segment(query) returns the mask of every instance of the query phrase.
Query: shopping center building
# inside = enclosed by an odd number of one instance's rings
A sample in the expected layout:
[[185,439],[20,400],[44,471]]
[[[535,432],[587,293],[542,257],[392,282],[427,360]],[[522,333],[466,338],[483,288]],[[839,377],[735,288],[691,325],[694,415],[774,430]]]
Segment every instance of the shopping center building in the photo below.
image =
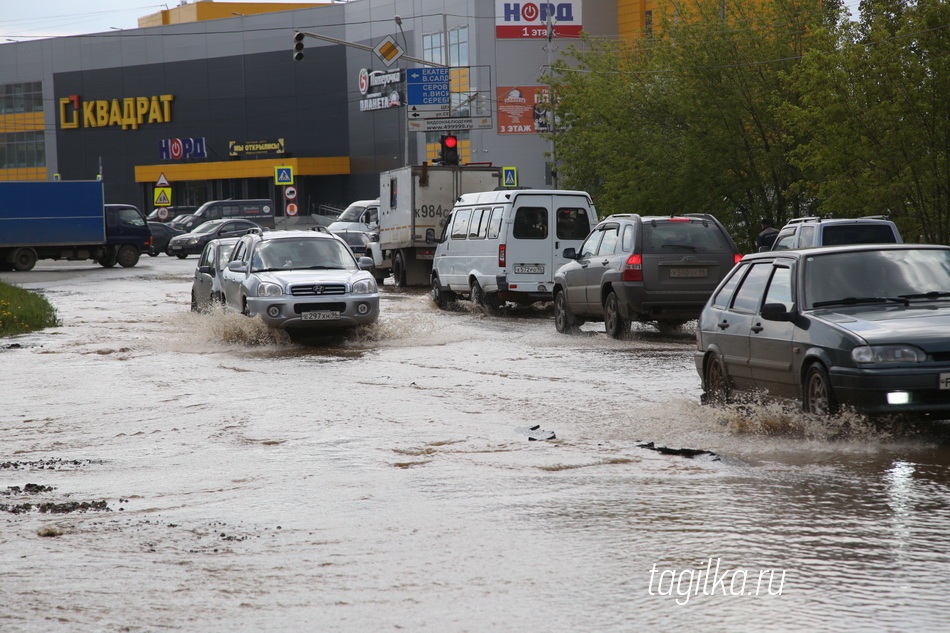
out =
[[[283,198],[285,184],[294,187],[300,215],[378,195],[378,172],[437,159],[440,135],[458,135],[461,162],[517,167],[518,185],[547,188],[559,184],[552,176],[545,68],[573,46],[583,46],[579,32],[610,38],[637,36],[650,23],[651,3],[585,0],[541,4],[482,0],[356,0],[323,4],[204,2],[187,3],[143,17],[135,29],[0,44],[0,180],[103,180],[107,202],[128,202],[150,212],[160,193],[163,204],[196,205],[214,198]],[[294,60],[294,36],[302,32],[302,58]]]

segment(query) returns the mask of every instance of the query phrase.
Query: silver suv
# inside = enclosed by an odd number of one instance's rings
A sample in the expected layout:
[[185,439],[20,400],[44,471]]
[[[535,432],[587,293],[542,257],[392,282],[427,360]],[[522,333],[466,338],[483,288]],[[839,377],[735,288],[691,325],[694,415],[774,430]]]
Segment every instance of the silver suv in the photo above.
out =
[[865,216],[857,218],[842,218],[824,219],[817,217],[805,217],[791,220],[780,230],[770,250],[786,250],[824,246],[873,243],[902,243],[902,239],[896,225],[884,216]]
[[569,333],[586,320],[603,321],[610,337],[621,338],[626,334],[632,321],[654,322],[663,330],[672,329],[698,317],[707,300],[719,283],[742,257],[734,241],[722,224],[709,214],[688,214],[677,216],[647,216],[625,214],[611,216],[598,223],[578,250],[566,248],[562,256],[571,260],[556,271],[554,279],[555,326],[558,332]]
[[311,231],[269,231],[249,234],[241,238],[232,251],[230,260],[222,275],[222,285],[227,307],[251,317],[258,317],[271,326],[289,329],[317,331],[345,329],[376,322],[379,314],[379,294],[377,284],[369,270],[374,266],[371,258],[361,257],[358,262],[344,240],[327,232]]

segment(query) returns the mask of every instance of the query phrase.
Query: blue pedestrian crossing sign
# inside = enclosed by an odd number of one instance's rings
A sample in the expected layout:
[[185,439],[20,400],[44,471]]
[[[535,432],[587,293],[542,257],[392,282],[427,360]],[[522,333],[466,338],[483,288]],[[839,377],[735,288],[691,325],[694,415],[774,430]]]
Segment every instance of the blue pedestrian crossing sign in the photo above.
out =
[[518,182],[517,167],[511,166],[502,167],[503,183],[503,187],[518,187]]
[[289,166],[279,166],[275,168],[275,185],[281,186],[282,185],[294,185],[294,179],[293,168]]

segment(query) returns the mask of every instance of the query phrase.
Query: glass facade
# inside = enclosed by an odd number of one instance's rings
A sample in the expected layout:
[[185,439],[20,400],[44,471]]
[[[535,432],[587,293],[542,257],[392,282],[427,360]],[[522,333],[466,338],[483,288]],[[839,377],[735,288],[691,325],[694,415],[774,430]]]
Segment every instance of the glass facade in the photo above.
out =
[[[42,91],[42,81],[0,85],[0,169],[42,168],[46,166],[45,137],[42,127],[43,98]],[[39,115],[39,118],[30,117],[26,119],[18,115]]]

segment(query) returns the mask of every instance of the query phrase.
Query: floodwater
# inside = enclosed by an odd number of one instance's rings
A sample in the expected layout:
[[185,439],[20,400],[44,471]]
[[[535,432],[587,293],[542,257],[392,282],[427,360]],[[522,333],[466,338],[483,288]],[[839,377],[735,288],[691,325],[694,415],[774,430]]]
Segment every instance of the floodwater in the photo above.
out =
[[[63,327],[0,341],[2,455],[0,459],[0,631],[358,631],[810,631],[944,631],[950,612],[944,593],[950,579],[950,438],[944,425],[881,428],[858,419],[811,420],[780,404],[751,404],[725,411],[700,407],[691,331],[669,337],[644,327],[626,341],[613,341],[594,323],[577,337],[556,334],[550,309],[532,308],[491,319],[466,307],[440,313],[422,292],[385,287],[381,322],[354,335],[301,345],[234,314],[193,315],[189,310],[190,279],[196,261],[157,257],[129,269],[44,261],[31,273],[5,273],[0,278],[43,292],[59,311]],[[687,456],[651,448],[696,449]]]

